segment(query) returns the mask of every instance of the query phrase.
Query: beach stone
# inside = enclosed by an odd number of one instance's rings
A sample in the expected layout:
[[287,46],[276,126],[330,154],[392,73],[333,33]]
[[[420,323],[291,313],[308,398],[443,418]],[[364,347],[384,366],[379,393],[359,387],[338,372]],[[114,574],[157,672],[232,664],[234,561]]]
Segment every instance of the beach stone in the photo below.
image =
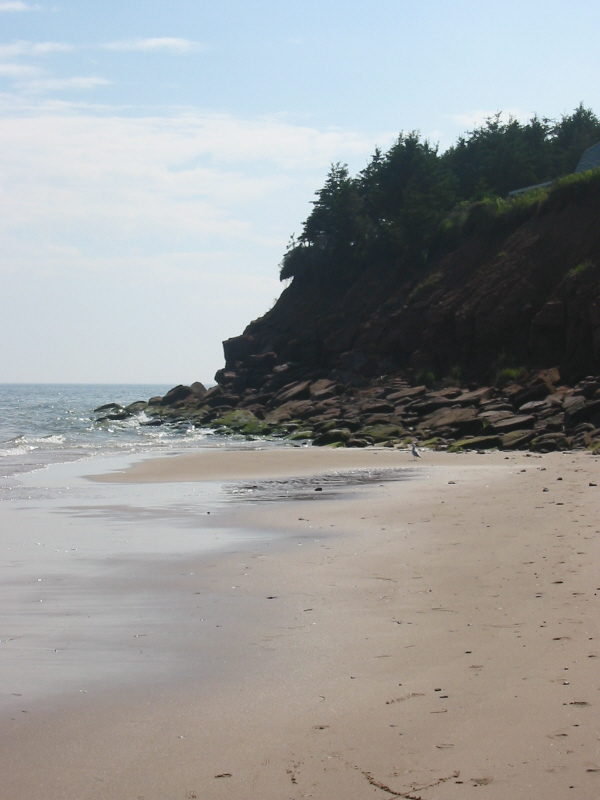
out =
[[542,400],[548,396],[552,391],[551,387],[546,383],[542,381],[542,382],[524,388],[511,395],[511,400],[516,408],[519,408],[526,403],[531,401]]
[[566,450],[570,449],[571,444],[565,435],[558,434],[547,434],[536,438],[529,444],[529,449],[535,452],[547,452],[561,450]]
[[200,397],[204,396],[207,392],[206,388],[201,382],[197,381],[190,385],[190,388],[194,394]]
[[516,430],[505,434],[502,437],[502,448],[507,450],[518,449],[525,447],[536,437],[537,433],[535,430]]
[[564,424],[565,428],[571,428],[581,422],[598,419],[600,421],[600,400],[586,401],[582,395],[572,395],[565,398],[563,402],[564,416]]
[[453,400],[443,397],[428,395],[425,399],[416,401],[410,405],[410,411],[419,415],[424,416],[433,412],[441,408],[445,408],[454,405]]
[[357,436],[367,437],[371,437],[375,444],[399,437],[402,433],[402,429],[396,425],[384,425],[371,425],[363,427],[360,431],[357,432]]
[[319,434],[314,438],[313,443],[316,446],[321,446],[347,442],[351,436],[351,432],[346,428],[342,429],[338,428],[334,428],[330,430]]
[[98,419],[98,421],[106,421],[104,420],[113,421],[121,421],[127,419],[132,415],[124,409],[118,412],[110,413]]
[[167,392],[163,397],[161,401],[161,405],[166,406],[173,405],[189,398],[189,396],[194,394],[190,386],[181,385],[177,385]]
[[464,408],[444,408],[439,410],[422,422],[422,427],[434,430],[445,428],[452,428],[460,437],[468,435],[475,435],[481,431],[483,427],[483,422],[477,415],[477,410],[473,407],[468,407]]
[[314,435],[312,430],[300,430],[290,434],[288,438],[292,441],[304,441],[312,439]]
[[320,379],[310,385],[310,396],[316,401],[320,401],[337,396],[338,392],[338,386],[334,381],[327,379]]
[[304,400],[310,398],[311,394],[310,389],[310,381],[307,380],[294,383],[283,387],[273,398],[273,403],[277,405],[282,405],[293,400]]
[[491,423],[490,426],[495,433],[502,434],[508,433],[514,430],[531,428],[535,421],[535,417],[531,415],[515,415]]
[[374,440],[370,437],[362,436],[351,436],[346,443],[346,447],[352,447],[363,448],[374,444]]
[[549,408],[545,401],[541,400],[534,401],[530,401],[526,403],[519,407],[519,413],[530,413],[536,411],[538,411]]
[[148,403],[145,401],[136,401],[126,406],[125,410],[132,414],[138,413],[144,410],[148,407]]
[[116,412],[123,411],[124,407],[117,403],[108,403],[98,407],[93,410],[93,413],[105,412],[110,411]]
[[395,403],[409,399],[415,398],[425,394],[427,390],[426,386],[423,385],[404,389],[398,391],[387,395],[387,400]]
[[390,414],[395,412],[395,405],[385,400],[374,400],[362,403],[358,406],[359,412],[366,415],[381,414]]
[[460,452],[463,450],[482,450],[498,448],[499,450],[502,446],[502,438],[499,436],[480,436],[467,439],[458,440],[451,445],[448,449],[449,452]]
[[491,398],[494,393],[494,389],[487,387],[483,387],[474,391],[465,392],[456,398],[456,403],[463,405],[477,405]]

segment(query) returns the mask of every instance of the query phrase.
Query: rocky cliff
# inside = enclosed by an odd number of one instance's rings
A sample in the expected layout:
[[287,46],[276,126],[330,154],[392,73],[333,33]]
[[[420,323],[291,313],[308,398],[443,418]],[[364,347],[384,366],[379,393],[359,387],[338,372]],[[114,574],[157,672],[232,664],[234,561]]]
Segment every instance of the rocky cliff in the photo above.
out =
[[[217,386],[207,391],[200,384],[176,389],[144,406],[152,424],[183,421],[241,435],[281,435],[297,442],[310,440],[319,445],[365,446],[374,444],[399,445],[416,440],[433,447],[454,449],[523,448],[542,451],[583,447],[600,452],[600,170],[560,181],[550,190],[509,203],[477,203],[453,213],[441,229],[427,260],[427,268],[413,271],[385,262],[371,263],[357,274],[306,272],[294,278],[267,315],[251,323],[241,336],[224,341],[225,367],[216,374]],[[139,413],[138,403],[134,410],[112,410],[112,414]]]

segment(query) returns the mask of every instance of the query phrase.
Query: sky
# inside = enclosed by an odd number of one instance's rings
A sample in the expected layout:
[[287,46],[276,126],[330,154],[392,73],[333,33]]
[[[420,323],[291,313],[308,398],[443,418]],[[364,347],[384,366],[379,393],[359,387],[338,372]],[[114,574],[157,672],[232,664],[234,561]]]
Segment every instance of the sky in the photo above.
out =
[[496,111],[526,120],[534,113],[556,119],[583,103],[600,114],[600,3],[585,0],[557,1],[425,0],[243,0],[64,0],[0,0],[0,382],[169,383],[210,382],[223,363],[222,340],[241,334],[248,323],[268,311],[280,293],[279,264],[291,234],[298,234],[332,162],[346,162],[354,174],[363,168],[377,145],[387,149],[401,131],[417,130],[443,149]]

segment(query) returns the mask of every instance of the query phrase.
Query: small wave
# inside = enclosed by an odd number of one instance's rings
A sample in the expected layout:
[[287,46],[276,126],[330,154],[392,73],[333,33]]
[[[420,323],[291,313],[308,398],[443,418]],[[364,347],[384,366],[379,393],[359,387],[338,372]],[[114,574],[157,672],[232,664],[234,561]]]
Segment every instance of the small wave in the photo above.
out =
[[17,455],[24,455],[28,454],[32,450],[37,448],[23,445],[18,445],[10,448],[6,448],[0,449],[0,458],[10,457]]

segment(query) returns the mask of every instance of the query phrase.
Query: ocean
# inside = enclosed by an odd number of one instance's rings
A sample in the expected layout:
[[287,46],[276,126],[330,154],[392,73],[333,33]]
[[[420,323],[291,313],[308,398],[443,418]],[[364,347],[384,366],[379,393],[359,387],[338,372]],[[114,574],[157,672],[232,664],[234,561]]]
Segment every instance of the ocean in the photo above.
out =
[[145,426],[146,416],[144,412],[123,421],[97,422],[94,409],[108,402],[117,402],[124,405],[156,395],[163,395],[171,386],[155,384],[112,385],[44,384],[0,384],[0,485],[6,492],[18,474],[41,469],[55,463],[65,463],[99,455],[114,455],[153,451],[162,451],[207,445],[214,446],[225,445],[229,440],[214,434],[211,430],[187,424],[181,425]]

